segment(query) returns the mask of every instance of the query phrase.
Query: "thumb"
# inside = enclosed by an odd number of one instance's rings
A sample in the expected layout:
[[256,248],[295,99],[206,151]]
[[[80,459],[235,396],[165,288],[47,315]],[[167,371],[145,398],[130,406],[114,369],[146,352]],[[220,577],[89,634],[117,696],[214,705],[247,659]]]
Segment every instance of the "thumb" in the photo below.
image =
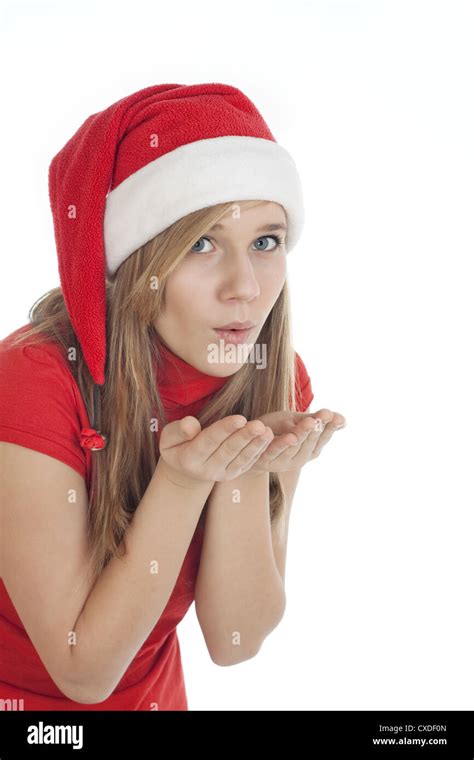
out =
[[186,439],[193,438],[201,431],[201,426],[198,419],[195,417],[189,415],[179,420],[178,425],[178,430],[181,437]]
[[181,444],[188,440],[195,437],[201,430],[201,426],[197,418],[190,416],[186,416],[180,420],[176,420],[167,424],[163,430],[162,437],[162,442],[165,448],[170,448]]

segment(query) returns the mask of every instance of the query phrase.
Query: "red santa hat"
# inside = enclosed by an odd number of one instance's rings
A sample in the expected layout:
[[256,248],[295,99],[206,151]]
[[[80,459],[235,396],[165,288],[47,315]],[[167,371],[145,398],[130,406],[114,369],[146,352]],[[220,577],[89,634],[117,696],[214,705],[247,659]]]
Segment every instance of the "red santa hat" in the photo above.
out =
[[150,86],[121,99],[104,110],[90,116],[52,160],[49,169],[49,191],[62,290],[70,319],[94,383],[94,419],[81,444],[94,450],[105,446],[106,440],[98,429],[99,387],[105,383],[106,350],[106,273],[111,276],[134,251],[182,217],[199,209],[232,200],[266,200],[282,204],[287,216],[286,250],[291,250],[300,236],[304,219],[301,183],[294,161],[286,149],[277,143],[265,121],[251,100],[235,87],[219,83],[189,85],[167,84]]

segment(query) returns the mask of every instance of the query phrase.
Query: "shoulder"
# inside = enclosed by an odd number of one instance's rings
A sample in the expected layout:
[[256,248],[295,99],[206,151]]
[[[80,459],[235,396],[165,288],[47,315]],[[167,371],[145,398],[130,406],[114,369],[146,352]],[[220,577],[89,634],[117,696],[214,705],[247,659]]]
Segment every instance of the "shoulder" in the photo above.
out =
[[27,340],[20,343],[13,342],[23,333],[26,326],[15,331],[0,341],[0,380],[13,379],[36,382],[46,378],[49,373],[55,377],[62,376],[67,384],[74,380],[67,361],[60,346],[54,342],[45,340],[40,340],[36,337],[32,340]]
[[73,467],[82,475],[86,474],[86,455],[80,445],[81,429],[88,426],[87,413],[79,390],[61,346],[53,342],[28,342],[14,344],[13,340],[23,328],[0,341],[0,441],[11,443],[33,449],[57,458]]

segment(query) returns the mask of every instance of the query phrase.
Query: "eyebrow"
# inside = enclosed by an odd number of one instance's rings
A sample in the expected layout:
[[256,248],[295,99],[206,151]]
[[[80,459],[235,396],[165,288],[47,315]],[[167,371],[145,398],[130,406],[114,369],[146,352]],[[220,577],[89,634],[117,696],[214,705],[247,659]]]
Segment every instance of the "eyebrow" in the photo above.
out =
[[[255,231],[276,230],[280,229],[283,230],[287,230],[287,226],[282,223],[272,223],[260,227]],[[222,229],[224,225],[218,223],[212,226],[209,231],[216,229]]]

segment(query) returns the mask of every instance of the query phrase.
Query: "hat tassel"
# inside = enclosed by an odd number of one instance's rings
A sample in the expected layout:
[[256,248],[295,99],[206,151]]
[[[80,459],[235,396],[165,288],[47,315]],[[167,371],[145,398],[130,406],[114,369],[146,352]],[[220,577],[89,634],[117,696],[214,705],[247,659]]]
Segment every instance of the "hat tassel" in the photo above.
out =
[[104,449],[108,442],[107,437],[100,432],[100,412],[101,408],[100,401],[100,385],[94,383],[93,390],[93,413],[92,428],[83,428],[81,432],[80,445],[82,447],[94,451]]

